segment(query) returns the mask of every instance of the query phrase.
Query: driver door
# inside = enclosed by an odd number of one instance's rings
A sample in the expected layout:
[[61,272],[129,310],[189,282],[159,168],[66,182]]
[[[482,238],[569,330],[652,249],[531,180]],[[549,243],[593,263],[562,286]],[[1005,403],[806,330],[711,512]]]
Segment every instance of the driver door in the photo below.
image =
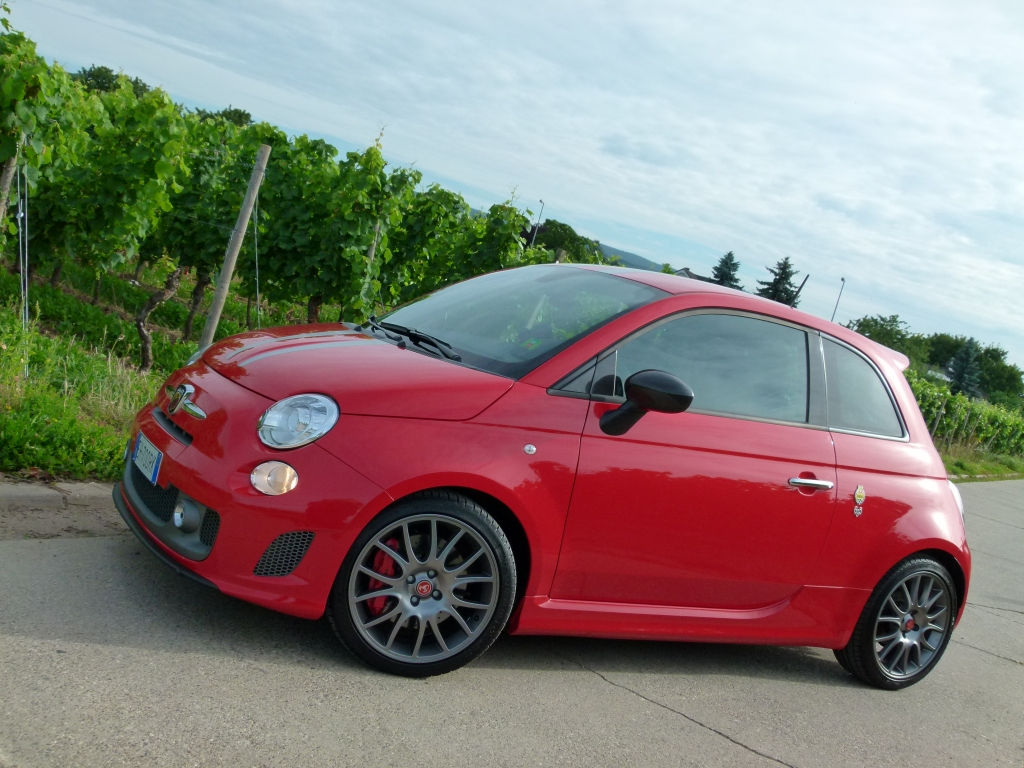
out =
[[[798,591],[814,568],[830,526],[836,501],[835,451],[813,383],[822,373],[819,340],[802,328],[752,315],[721,312],[697,312],[674,316],[625,340],[599,363],[581,447],[579,467],[551,596],[556,599],[746,610],[776,604]],[[689,412],[679,414],[647,413],[623,436],[610,436],[600,430],[600,416],[622,402],[622,384],[632,372],[651,368],[668,371],[690,385],[695,396]]]

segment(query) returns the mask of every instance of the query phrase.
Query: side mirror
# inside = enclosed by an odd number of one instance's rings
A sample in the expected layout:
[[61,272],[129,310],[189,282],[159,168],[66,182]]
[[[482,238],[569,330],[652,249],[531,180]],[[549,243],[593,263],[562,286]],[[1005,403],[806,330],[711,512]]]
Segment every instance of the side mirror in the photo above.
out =
[[600,428],[607,434],[615,436],[624,434],[648,411],[667,413],[679,413],[685,411],[692,403],[694,394],[690,387],[671,374],[658,370],[643,370],[635,373],[627,379],[624,385],[626,400],[619,408],[603,414],[600,420]]

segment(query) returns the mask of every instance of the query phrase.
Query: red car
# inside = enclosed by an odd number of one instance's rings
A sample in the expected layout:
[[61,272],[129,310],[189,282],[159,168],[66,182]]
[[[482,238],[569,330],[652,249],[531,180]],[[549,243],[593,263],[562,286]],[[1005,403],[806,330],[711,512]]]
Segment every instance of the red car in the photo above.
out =
[[756,296],[670,275],[592,265],[543,265],[498,272],[452,286],[362,325],[328,324],[254,332],[219,341],[178,372],[139,414],[114,502],[135,534],[172,567],[237,598],[312,620],[326,614],[345,645],[367,662],[389,672],[422,677],[455,669],[481,654],[501,632],[831,647],[847,671],[876,686],[895,690],[917,682],[937,664],[964,609],[971,564],[958,491],[948,480],[902,371],[908,360],[849,330]]

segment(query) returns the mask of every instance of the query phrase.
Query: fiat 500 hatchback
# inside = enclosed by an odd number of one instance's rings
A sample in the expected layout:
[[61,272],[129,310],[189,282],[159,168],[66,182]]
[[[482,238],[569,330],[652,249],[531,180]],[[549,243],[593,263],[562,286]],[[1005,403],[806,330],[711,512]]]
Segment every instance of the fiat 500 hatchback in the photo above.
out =
[[842,667],[870,684],[894,690],[917,682],[936,666],[963,611],[971,569],[961,499],[946,475],[903,373],[907,359],[839,326],[754,296],[670,275],[597,266],[543,265],[492,273],[453,286],[360,325],[324,324],[250,332],[218,342],[172,376],[137,417],[115,503],[133,532],[169,565],[226,594],[312,620],[326,614],[341,640],[364,661],[389,672],[422,677],[455,669],[484,652],[500,632],[815,646],[833,649]]

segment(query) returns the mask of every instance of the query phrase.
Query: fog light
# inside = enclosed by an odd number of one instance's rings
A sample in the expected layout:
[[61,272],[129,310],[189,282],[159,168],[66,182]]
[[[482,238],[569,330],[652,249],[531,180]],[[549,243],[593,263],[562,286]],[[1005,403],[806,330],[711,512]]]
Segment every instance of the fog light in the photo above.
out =
[[195,531],[199,528],[201,521],[201,513],[197,505],[189,499],[183,499],[177,503],[173,511],[172,519],[174,525],[184,533],[191,533]]
[[258,465],[251,473],[251,483],[256,490],[266,495],[276,496],[284,494],[294,489],[298,482],[297,472],[290,466],[282,462],[276,461],[270,461]]

